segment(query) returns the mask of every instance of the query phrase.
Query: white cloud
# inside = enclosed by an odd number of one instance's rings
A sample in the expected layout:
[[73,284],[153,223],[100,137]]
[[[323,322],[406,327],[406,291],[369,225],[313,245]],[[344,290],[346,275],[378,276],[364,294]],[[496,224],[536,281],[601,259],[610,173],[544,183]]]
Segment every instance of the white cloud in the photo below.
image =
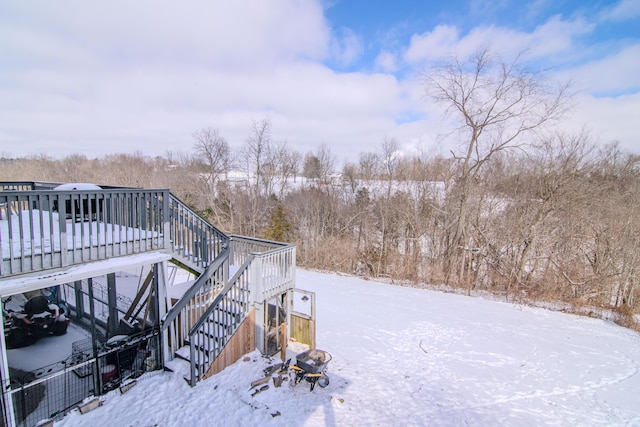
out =
[[509,0],[494,0],[489,2],[485,0],[469,0],[469,13],[473,16],[478,16],[482,17],[486,16],[490,16],[497,13],[501,13],[509,4]]
[[545,14],[546,10],[548,10],[550,5],[555,1],[553,0],[534,0],[524,3],[523,3],[526,11],[525,16],[528,21],[532,21],[537,19]]
[[[360,84],[344,85],[344,78],[320,67],[304,67],[329,57],[331,34],[319,2],[297,0],[218,2],[201,1],[171,2],[147,0],[132,2],[118,0],[98,6],[81,1],[35,2],[26,0],[0,6],[0,54],[3,58],[3,95],[0,99],[0,150],[18,155],[38,153],[63,154],[83,152],[91,156],[117,151],[141,150],[150,154],[162,154],[165,150],[190,149],[190,134],[201,127],[223,125],[240,145],[244,140],[251,118],[275,112],[287,117],[314,107],[337,110],[336,105],[327,105],[326,96],[320,88],[343,86],[340,90],[351,97],[339,105],[356,109],[363,92],[368,83],[365,77]],[[347,37],[343,58],[348,61],[354,50],[353,40]],[[377,88],[389,86],[376,81]],[[386,97],[387,89],[376,92]],[[378,105],[373,101],[367,107]]]
[[603,94],[627,92],[640,90],[640,81],[638,77],[640,74],[640,44],[635,44],[627,47],[619,51],[605,57],[585,64],[558,74],[563,80],[572,79],[578,89],[584,92],[594,94]]
[[611,8],[603,12],[601,17],[603,20],[616,21],[621,21],[634,19],[640,17],[640,2],[637,0],[621,0],[620,2]]
[[559,16],[555,16],[537,28],[529,35],[521,36],[521,46],[529,50],[531,55],[538,58],[553,55],[564,54],[570,51],[576,47],[576,39],[593,31],[594,25],[589,23],[581,18],[568,21],[562,20]]
[[191,132],[206,126],[217,126],[237,149],[246,139],[251,119],[269,115],[273,120],[274,140],[287,140],[303,152],[315,149],[320,142],[334,143],[341,157],[359,152],[362,145],[395,125],[393,117],[402,110],[402,88],[393,76],[384,74],[337,73],[322,65],[304,61],[284,63],[256,73],[251,69],[234,72],[217,68],[210,69],[182,64],[172,66],[100,70],[91,74],[68,75],[64,73],[32,70],[19,77],[21,89],[13,91],[14,97],[0,99],[0,129],[5,129],[5,135],[0,137],[1,146],[11,140],[18,143],[11,135],[26,135],[18,142],[23,153],[47,153],[51,155],[79,152],[92,156],[138,149],[150,155],[162,154],[166,151],[187,150],[191,148]]
[[409,63],[416,64],[444,59],[454,56],[461,58],[466,58],[484,47],[488,47],[494,52],[502,56],[509,57],[526,51],[529,57],[544,57],[568,51],[573,47],[575,38],[592,30],[593,26],[581,19],[570,21],[565,21],[556,16],[539,26],[532,32],[525,32],[503,27],[491,26],[480,26],[474,28],[462,37],[456,27],[439,25],[432,31],[419,35],[412,36],[410,44],[405,53],[404,58]]
[[378,54],[375,60],[375,69],[385,72],[390,73],[394,73],[397,69],[397,63],[396,56],[394,53],[387,51],[383,51]]
[[[353,68],[363,53],[363,40],[349,29],[332,30],[324,17],[320,0],[293,0],[218,2],[191,0],[180,2],[141,0],[134,2],[116,0],[99,6],[78,0],[43,2],[23,0],[0,5],[0,68],[2,72],[0,106],[0,153],[19,155],[44,153],[59,156],[80,152],[90,157],[117,152],[141,151],[149,155],[163,155],[166,151],[191,150],[191,133],[205,126],[216,126],[235,148],[244,143],[252,118],[272,117],[274,141],[286,141],[303,153],[325,141],[340,159],[355,160],[358,153],[379,145],[385,136],[397,138],[404,148],[442,145],[448,127],[436,107],[423,98],[423,86],[413,73],[428,61],[457,54],[470,54],[490,41],[503,54],[529,47],[540,57],[570,53],[574,48],[574,37],[591,29],[587,22],[552,18],[529,33],[498,27],[478,27],[462,36],[456,27],[441,25],[426,33],[414,35],[407,50],[383,50],[375,60],[376,73],[362,72],[340,73],[323,64],[334,61]],[[593,63],[577,71],[589,86],[611,90],[615,83],[630,82],[639,71],[633,60],[639,51],[629,48],[607,62]],[[605,101],[586,99],[593,111]],[[400,80],[391,74],[401,67],[407,76]],[[630,100],[620,112],[624,118],[634,105]],[[591,120],[604,126],[608,123],[585,115]]]
[[455,53],[455,46],[459,41],[459,33],[456,27],[445,25],[439,25],[429,32],[419,35],[412,35],[410,45],[404,55],[404,59],[410,63],[416,63],[431,59],[436,59],[450,56]]
[[[264,63],[302,57],[315,59],[327,57],[330,31],[323,17],[321,5],[313,1],[274,0],[267,3],[253,0],[242,0],[231,2],[215,2],[196,0],[180,2],[145,0],[134,1],[116,0],[98,5],[79,0],[64,0],[53,2],[37,2],[26,0],[14,5],[5,12],[7,22],[27,21],[33,32],[39,32],[64,41],[70,46],[83,49],[96,55],[109,64],[153,61],[163,63],[183,60],[194,61],[207,65],[223,64],[227,66],[253,64],[258,67]],[[19,39],[14,42],[16,46],[22,45]]]
[[345,66],[351,65],[359,59],[363,51],[363,46],[362,41],[350,28],[340,28],[332,41],[332,55],[340,65]]
[[587,130],[601,143],[609,143],[619,140],[620,146],[636,154],[640,153],[640,136],[635,125],[640,109],[640,93],[636,93],[617,97],[602,97],[598,98],[588,95],[582,95],[577,99],[578,104],[570,118],[563,124],[570,130],[577,131],[586,126]]
[[[581,44],[581,37],[593,33],[595,25],[582,18],[567,20],[555,15],[530,32],[520,31],[509,28],[493,26],[482,26],[474,28],[462,36],[454,26],[439,26],[429,32],[413,36],[404,56],[406,62],[419,67],[454,55],[463,60],[485,46],[506,59],[524,51],[528,59],[539,61],[543,66],[564,65],[564,70],[552,76],[559,81],[573,80],[580,93],[576,100],[578,105],[572,115],[563,126],[575,130],[586,126],[603,142],[619,140],[622,146],[635,152],[640,152],[640,140],[634,127],[630,125],[640,109],[640,99],[638,77],[640,73],[640,45],[632,45],[619,50],[609,47],[608,55],[576,67],[573,63],[584,63],[585,59],[595,54],[602,54],[602,47],[586,49]],[[432,141],[430,146],[440,146],[445,152],[456,147],[454,141],[446,137],[451,124],[434,122],[430,120],[422,120],[422,129],[426,129],[417,140]],[[407,137],[420,134],[414,127],[417,122],[402,125],[398,130],[402,129]],[[437,115],[438,111],[432,111],[428,118]],[[597,95],[612,95],[606,97]]]

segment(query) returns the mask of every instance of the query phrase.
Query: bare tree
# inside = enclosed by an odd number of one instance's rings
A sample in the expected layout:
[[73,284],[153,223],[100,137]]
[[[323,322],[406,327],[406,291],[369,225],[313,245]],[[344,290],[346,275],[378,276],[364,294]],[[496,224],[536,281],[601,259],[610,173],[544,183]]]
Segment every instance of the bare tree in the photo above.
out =
[[336,159],[328,145],[326,143],[322,143],[318,148],[316,154],[319,164],[319,177],[322,182],[328,182],[329,177],[333,172],[335,168]]
[[557,88],[549,86],[543,73],[527,70],[520,55],[510,63],[494,57],[487,50],[483,50],[464,63],[457,59],[433,69],[425,75],[426,94],[437,102],[444,105],[448,114],[459,124],[457,130],[463,143],[461,153],[452,153],[460,164],[457,180],[457,211],[449,213],[455,220],[445,259],[447,272],[456,274],[458,282],[464,277],[466,253],[475,246],[469,227],[469,216],[471,186],[480,173],[483,166],[498,152],[526,145],[533,134],[559,119],[567,109],[569,97],[566,85]]
[[228,142],[219,132],[217,128],[207,127],[193,133],[194,142],[193,147],[198,158],[206,167],[206,178],[212,196],[215,195],[216,185],[219,179],[228,173],[231,163],[231,154]]
[[348,162],[344,164],[342,171],[342,175],[343,183],[347,184],[350,189],[352,194],[355,194],[358,185],[357,178],[357,167],[354,163]]
[[368,181],[372,180],[377,175],[378,171],[378,154],[371,152],[361,152],[359,155],[359,168],[362,180]]
[[398,168],[400,163],[399,150],[399,143],[393,138],[385,137],[380,147],[380,156],[382,163],[382,168],[384,177],[387,182],[387,199],[390,199],[392,186],[395,180],[397,180]]
[[146,188],[149,187],[154,177],[154,173],[153,166],[149,164],[148,158],[144,156],[142,152],[136,152],[132,154],[113,154],[105,156],[101,161],[100,167],[103,173],[101,181],[110,183],[113,185],[120,185]]
[[298,171],[301,154],[292,149],[286,141],[276,145],[273,156],[274,164],[276,165],[278,178],[280,184],[279,189],[279,197],[282,198],[287,190],[289,183],[289,179],[293,178],[294,180]]
[[61,168],[65,175],[68,182],[95,182],[95,177],[88,177],[94,173],[95,173],[95,169],[90,167],[91,163],[84,154],[73,154],[72,155],[66,156],[60,163]]
[[291,168],[293,172],[293,179],[295,183],[298,175],[299,175],[302,162],[302,156],[300,152],[295,150],[291,152],[290,163]]
[[[244,147],[242,151],[242,157],[246,164],[248,174],[254,173],[255,187],[258,192],[261,192],[261,184],[268,186],[271,182],[269,173],[274,172],[272,167],[266,165],[271,165],[272,161],[271,132],[271,122],[268,117],[259,121],[252,119],[251,124],[251,134],[247,139]],[[268,195],[270,188],[266,188],[264,193]]]

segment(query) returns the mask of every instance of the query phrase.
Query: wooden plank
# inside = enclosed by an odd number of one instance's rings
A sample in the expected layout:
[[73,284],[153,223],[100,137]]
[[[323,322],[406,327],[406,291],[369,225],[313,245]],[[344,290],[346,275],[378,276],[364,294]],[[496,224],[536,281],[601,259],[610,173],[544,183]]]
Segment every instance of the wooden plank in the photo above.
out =
[[124,317],[125,320],[129,320],[133,312],[140,301],[142,297],[146,291],[154,276],[154,272],[153,267],[149,272],[139,291],[136,295],[132,303]]
[[291,321],[290,329],[292,338],[301,343],[309,345],[311,348],[315,348],[315,321],[307,316],[299,316],[294,313],[290,315]]
[[252,351],[256,348],[255,339],[255,309],[252,308],[238,329],[225,346],[221,353],[212,364],[202,379],[205,379],[222,371],[223,369],[239,360],[242,356]]
[[280,325],[280,336],[279,341],[281,349],[280,348],[281,354],[281,360],[284,361],[286,360],[287,340],[287,325],[288,324],[284,323]]

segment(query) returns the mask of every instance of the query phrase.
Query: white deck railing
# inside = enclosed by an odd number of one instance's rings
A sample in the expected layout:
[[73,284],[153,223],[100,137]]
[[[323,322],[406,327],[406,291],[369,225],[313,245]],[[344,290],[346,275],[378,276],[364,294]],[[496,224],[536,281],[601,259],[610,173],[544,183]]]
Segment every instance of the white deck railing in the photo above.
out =
[[254,301],[265,301],[294,287],[295,281],[295,245],[265,240],[233,235],[230,242],[231,246],[231,264],[236,265],[242,265],[251,255],[253,259],[251,265],[252,273],[252,287],[255,291]]

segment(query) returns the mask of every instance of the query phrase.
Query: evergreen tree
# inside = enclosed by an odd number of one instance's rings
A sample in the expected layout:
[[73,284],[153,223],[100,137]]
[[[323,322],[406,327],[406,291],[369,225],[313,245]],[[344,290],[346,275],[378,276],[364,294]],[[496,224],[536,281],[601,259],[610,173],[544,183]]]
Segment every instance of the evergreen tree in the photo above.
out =
[[270,216],[267,227],[264,231],[265,238],[276,241],[287,242],[291,241],[293,228],[287,216],[281,203],[277,203]]

